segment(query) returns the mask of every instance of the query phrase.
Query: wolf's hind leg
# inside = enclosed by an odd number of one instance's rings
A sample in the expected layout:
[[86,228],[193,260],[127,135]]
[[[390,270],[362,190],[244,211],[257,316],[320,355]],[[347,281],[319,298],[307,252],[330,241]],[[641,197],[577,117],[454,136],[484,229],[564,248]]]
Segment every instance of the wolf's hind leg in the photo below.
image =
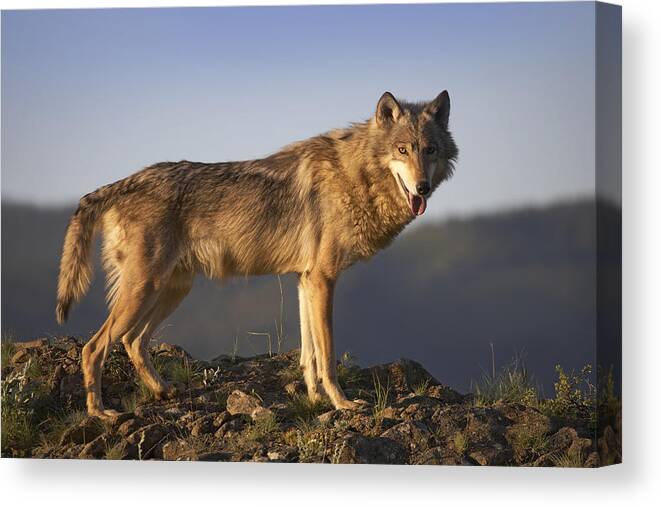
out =
[[148,350],[150,340],[157,327],[170,315],[189,292],[192,286],[193,273],[184,273],[176,272],[159,294],[154,306],[135,328],[122,337],[123,344],[140,378],[157,399],[172,397],[176,394],[176,388],[164,381],[154,366]]
[[313,340],[310,327],[309,305],[307,297],[304,279],[301,277],[298,287],[299,301],[299,308],[301,335],[301,345],[300,364],[310,400],[315,401],[319,400],[321,396],[319,390],[319,379],[317,375],[317,366],[315,356]]
[[82,367],[87,400],[86,401],[88,414],[104,418],[114,417],[118,412],[104,409],[101,394],[101,376],[104,362],[113,344],[122,336],[132,329],[149,310],[156,300],[156,294],[152,284],[141,284],[129,289],[125,287],[119,288],[109,316],[96,334],[87,342],[82,351]]

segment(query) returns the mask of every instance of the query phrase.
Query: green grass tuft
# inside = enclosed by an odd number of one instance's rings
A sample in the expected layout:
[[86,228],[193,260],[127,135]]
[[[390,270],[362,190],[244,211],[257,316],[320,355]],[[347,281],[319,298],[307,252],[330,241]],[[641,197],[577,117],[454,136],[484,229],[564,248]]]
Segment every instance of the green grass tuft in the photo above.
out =
[[307,395],[301,394],[293,394],[288,403],[288,409],[292,415],[292,419],[296,421],[310,422],[323,413],[333,409],[325,398],[317,401],[311,401]]
[[258,441],[271,434],[279,430],[279,423],[275,414],[272,413],[258,418],[250,425],[248,427],[246,431],[246,436],[251,440]]
[[584,468],[584,457],[582,452],[578,452],[574,453],[563,452],[563,453],[556,454],[551,457],[551,460],[555,467],[574,468]]
[[388,404],[390,391],[390,383],[388,378],[387,384],[384,386],[379,378],[377,374],[373,374],[374,393],[373,398],[374,398],[373,415],[375,419],[379,419]]
[[428,378],[422,380],[418,383],[412,386],[413,393],[417,396],[425,396],[427,393],[431,380],[432,379],[428,377]]
[[454,434],[453,439],[453,443],[455,450],[459,455],[463,456],[466,452],[468,448],[468,440],[463,432],[459,431]]
[[500,401],[507,403],[520,403],[529,406],[537,406],[538,393],[526,368],[523,355],[517,354],[510,363],[497,372],[493,363],[491,373],[484,372],[480,381],[474,385],[475,403],[479,406],[488,406]]
[[344,389],[359,382],[361,377],[361,372],[360,368],[356,363],[355,358],[346,350],[342,355],[339,363],[337,366],[337,379],[340,386]]
[[4,370],[5,367],[9,366],[11,358],[12,358],[16,351],[16,346],[11,336],[6,335],[1,338],[0,343],[0,354],[1,368]]

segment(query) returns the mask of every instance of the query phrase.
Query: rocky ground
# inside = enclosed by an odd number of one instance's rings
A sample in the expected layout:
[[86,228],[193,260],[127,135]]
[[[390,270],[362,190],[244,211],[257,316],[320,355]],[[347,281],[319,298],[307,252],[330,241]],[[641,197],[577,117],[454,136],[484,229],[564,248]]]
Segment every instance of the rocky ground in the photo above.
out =
[[341,463],[548,466],[592,467],[621,461],[621,427],[619,414],[602,421],[565,411],[560,415],[554,413],[563,403],[485,401],[472,394],[461,394],[435,380],[420,364],[407,360],[369,368],[359,368],[345,355],[339,365],[339,379],[348,397],[370,402],[357,412],[337,411],[325,403],[310,403],[305,395],[296,350],[283,354],[245,358],[221,356],[211,361],[194,360],[180,347],[163,344],[151,351],[157,367],[166,378],[186,386],[177,400],[157,401],[135,379],[134,370],[120,346],[108,358],[104,373],[104,399],[107,407],[124,412],[113,424],[85,416],[80,362],[81,342],[69,337],[23,343],[3,343],[2,372],[2,457],[186,460]]

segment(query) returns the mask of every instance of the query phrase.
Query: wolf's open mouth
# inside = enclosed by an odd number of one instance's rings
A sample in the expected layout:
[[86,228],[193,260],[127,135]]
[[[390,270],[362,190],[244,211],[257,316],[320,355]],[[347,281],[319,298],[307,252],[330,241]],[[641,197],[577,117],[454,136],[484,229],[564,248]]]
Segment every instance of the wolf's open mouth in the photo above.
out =
[[398,173],[397,176],[404,192],[407,197],[410,210],[414,216],[420,216],[425,212],[426,208],[426,198],[422,196],[411,194],[413,193],[409,192],[400,175]]

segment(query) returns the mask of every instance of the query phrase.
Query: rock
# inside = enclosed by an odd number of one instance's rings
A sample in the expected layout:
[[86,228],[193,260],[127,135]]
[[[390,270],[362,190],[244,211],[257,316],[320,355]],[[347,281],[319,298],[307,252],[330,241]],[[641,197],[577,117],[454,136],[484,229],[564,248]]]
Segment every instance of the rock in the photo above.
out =
[[80,355],[79,350],[75,347],[71,347],[68,351],[66,355],[70,360],[76,361],[79,359]]
[[191,435],[195,436],[199,436],[210,433],[214,432],[216,428],[214,425],[214,421],[217,415],[218,414],[208,414],[197,420],[193,424],[191,430]]
[[204,393],[196,397],[193,401],[193,403],[197,405],[206,405],[211,402],[211,398],[209,394],[205,393]]
[[406,420],[422,420],[430,418],[432,415],[442,402],[435,398],[423,396],[410,395],[405,398],[397,402],[396,406],[400,408],[399,413],[399,417]]
[[158,406],[137,406],[134,411],[135,416],[140,418],[147,419],[151,419],[158,416],[162,413],[162,408]]
[[82,347],[76,339],[72,337],[65,336],[63,337],[59,337],[55,339],[51,342],[51,345],[58,349],[65,351],[69,351],[72,348],[78,348],[82,349]]
[[397,362],[370,368],[370,374],[366,382],[366,387],[373,387],[373,376],[377,376],[382,386],[389,386],[392,394],[408,394],[417,386],[427,382],[429,388],[440,383],[417,362],[407,359],[402,359]]
[[461,403],[465,397],[459,393],[444,385],[439,384],[437,385],[429,385],[426,392],[426,396],[436,399],[444,403],[452,404],[455,403]]
[[393,440],[399,443],[412,455],[417,453],[421,453],[429,449],[432,438],[431,432],[425,424],[417,421],[405,421],[387,430],[381,434],[381,437]]
[[198,411],[187,412],[182,415],[178,420],[178,424],[187,426],[191,426],[193,422],[203,416],[205,413],[200,410],[196,410]]
[[105,435],[101,435],[96,438],[84,446],[81,452],[79,453],[79,457],[83,459],[100,459],[104,457],[106,453],[107,445],[107,438]]
[[399,418],[399,414],[402,410],[391,406],[386,406],[380,414],[380,417],[384,418],[395,419]]
[[126,438],[127,446],[125,450],[125,457],[132,459],[139,459],[139,460],[162,457],[162,446],[167,434],[167,429],[161,424],[155,423],[144,427],[132,433]]
[[551,452],[563,452],[567,450],[572,444],[574,440],[578,438],[577,432],[574,428],[568,427],[563,427],[550,437],[548,441],[548,446]]
[[[588,468],[621,461],[621,418],[610,412],[599,420],[602,430],[596,443],[586,416],[575,420],[547,416],[532,407],[503,402],[487,407],[476,406],[471,395],[462,395],[437,382],[417,363],[405,360],[368,369],[352,366],[350,385],[344,392],[351,398],[375,399],[375,378],[390,390],[386,406],[376,415],[372,405],[355,411],[329,410],[302,423],[296,419],[302,413],[286,393],[304,393],[305,385],[291,375],[298,362],[298,352],[223,361],[212,382],[195,374],[183,393],[171,400],[137,399],[134,413],[124,413],[108,424],[88,416],[69,426],[55,445],[13,443],[2,448],[3,456],[27,456],[47,458],[102,458],[282,462],[311,461],[338,463],[384,463],[440,465],[557,465],[562,459]],[[52,410],[62,409],[65,413],[84,409],[85,396],[80,371],[81,345],[70,338],[56,338],[18,346],[13,353],[23,352],[3,368],[3,388],[20,397],[20,402],[35,414],[35,427],[46,434],[52,432]],[[109,354],[102,395],[108,407],[120,408],[122,399],[136,392],[134,371],[126,354],[120,346]],[[216,366],[190,358],[180,347],[164,344],[156,352],[158,360],[171,364],[187,360],[195,373]],[[40,378],[23,379],[22,374],[28,360],[39,360]],[[277,418],[277,427],[256,424],[264,418]]]
[[181,347],[173,344],[165,343],[165,342],[160,344],[157,350],[158,353],[163,353],[179,357],[185,357],[189,359],[191,358],[190,354]]
[[302,393],[304,389],[304,385],[302,382],[298,381],[292,381],[285,385],[284,388],[285,392],[290,395],[294,395],[298,393]]
[[80,361],[74,361],[67,358],[62,364],[64,369],[67,374],[72,375],[80,374],[81,370],[80,369]]
[[264,408],[259,400],[255,396],[249,395],[239,390],[234,390],[229,396],[227,400],[227,411],[232,415],[236,415],[240,414],[249,415],[255,420],[271,415],[273,413],[268,409]]
[[228,435],[228,433],[241,431],[245,425],[241,419],[236,418],[230,420],[219,428],[214,435],[214,438],[218,439],[222,439]]
[[495,443],[491,446],[474,449],[469,452],[468,456],[481,466],[501,466],[509,464],[513,456],[511,449],[509,449],[500,444]]
[[383,437],[367,437],[357,433],[353,433],[340,442],[336,444],[331,457],[334,463],[381,464],[399,464],[408,462],[408,454],[405,448],[398,442],[392,439]]
[[162,414],[164,418],[170,419],[177,420],[181,418],[185,413],[184,411],[181,407],[177,406],[173,406],[168,408],[164,410]]
[[115,429],[122,425],[123,423],[132,419],[136,419],[134,412],[121,412],[121,413],[112,419],[112,428]]
[[328,425],[332,423],[339,415],[339,411],[334,410],[330,410],[319,415],[317,418],[320,423],[324,425]]
[[596,451],[589,454],[584,464],[584,467],[589,468],[595,468],[600,466],[600,461],[598,451],[597,453]]
[[468,460],[463,457],[459,457],[454,451],[447,446],[438,446],[429,449],[423,453],[415,460],[414,464],[421,465],[475,465],[474,460]]
[[454,405],[455,406],[440,406],[432,415],[430,419],[430,423],[434,429],[433,432],[439,444],[445,442],[451,441],[458,432],[463,432],[466,426],[468,418],[468,411],[467,407]]
[[19,342],[15,344],[16,348],[20,350],[26,350],[39,348],[48,345],[48,339],[44,338],[40,338],[42,339],[37,339],[29,341],[23,342]]
[[162,455],[162,459],[168,461],[178,461],[187,457],[188,457],[187,450],[183,444],[180,441],[176,440],[174,441],[169,441],[164,443],[161,450]]
[[30,359],[30,355],[28,351],[24,348],[19,348],[13,355],[10,360],[10,363],[16,365],[16,364],[20,364],[26,362]]
[[489,447],[496,443],[505,446],[507,443],[504,434],[509,421],[496,408],[474,407],[467,412],[467,422],[464,432],[469,442],[479,447],[482,446]]
[[135,432],[144,425],[144,421],[140,418],[132,418],[121,423],[117,429],[117,434],[125,437]]
[[372,414],[357,412],[346,412],[340,411],[337,417],[336,421],[345,421],[347,428],[360,433],[368,434],[375,425],[375,419]]
[[253,420],[257,421],[261,419],[268,418],[273,416],[273,412],[270,409],[262,407],[257,407],[252,411],[250,415]]
[[72,443],[75,444],[87,444],[99,436],[103,431],[102,423],[96,418],[90,417],[85,417],[82,421],[66,429],[62,435],[59,444],[64,445]]
[[230,415],[227,411],[223,411],[214,418],[213,425],[218,428],[220,427],[231,419]]
[[226,452],[208,452],[197,455],[197,460],[202,461],[211,461],[216,462],[223,461],[227,461],[231,458],[231,454]]

